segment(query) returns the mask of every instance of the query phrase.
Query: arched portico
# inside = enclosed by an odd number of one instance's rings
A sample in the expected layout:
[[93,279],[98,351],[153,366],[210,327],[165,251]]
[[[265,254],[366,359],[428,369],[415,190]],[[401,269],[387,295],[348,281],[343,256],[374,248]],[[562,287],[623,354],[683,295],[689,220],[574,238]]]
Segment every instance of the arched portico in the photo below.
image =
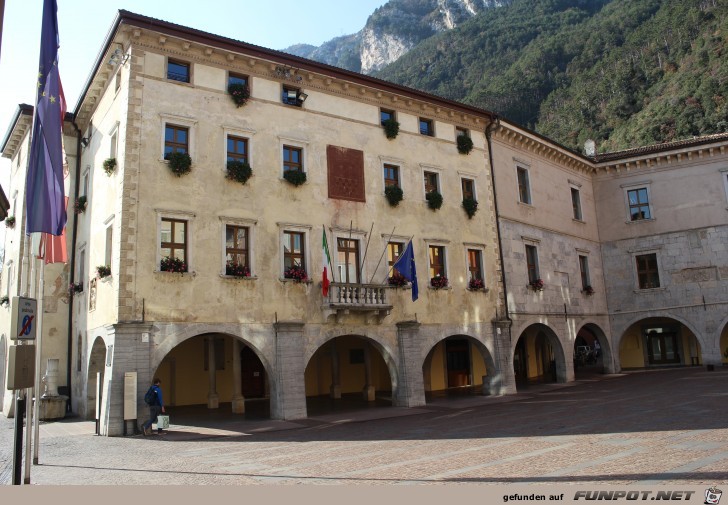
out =
[[271,367],[262,352],[250,342],[236,335],[227,333],[209,332],[190,335],[174,340],[175,344],[163,355],[158,352],[153,354],[151,370],[152,376],[161,379],[165,405],[175,408],[177,413],[193,412],[195,407],[205,406],[209,409],[217,409],[224,405],[224,411],[236,414],[244,414],[248,417],[270,417],[269,400],[277,386],[271,378]]
[[586,322],[577,330],[574,342],[574,365],[575,377],[585,374],[594,373],[614,373],[614,358],[611,343],[604,332],[599,325],[590,322]]
[[87,368],[86,393],[86,406],[85,419],[92,420],[97,418],[97,407],[102,405],[103,388],[105,376],[107,347],[102,337],[96,337],[93,343],[89,355]]
[[372,338],[360,335],[345,334],[347,335],[332,336],[322,341],[307,359],[305,371],[305,392],[308,413],[319,412],[346,407],[356,408],[374,405],[392,405],[392,400],[397,384],[397,368],[391,355],[383,344]]
[[428,349],[422,365],[423,382],[426,394],[429,398],[449,392],[466,389],[483,394],[490,394],[498,390],[497,383],[499,379],[495,362],[488,348],[478,339],[469,335],[460,334],[443,337]]
[[636,320],[627,327],[621,336],[619,342],[619,360],[621,369],[647,368],[654,367],[702,365],[702,337],[686,322],[675,317],[651,317]]
[[552,382],[568,382],[570,367],[567,367],[566,356],[560,340],[554,330],[542,323],[535,323],[527,327],[521,332],[512,349],[514,373],[518,390],[533,383]]
[[719,349],[720,354],[723,365],[728,365],[728,316],[722,323],[719,329],[718,341]]

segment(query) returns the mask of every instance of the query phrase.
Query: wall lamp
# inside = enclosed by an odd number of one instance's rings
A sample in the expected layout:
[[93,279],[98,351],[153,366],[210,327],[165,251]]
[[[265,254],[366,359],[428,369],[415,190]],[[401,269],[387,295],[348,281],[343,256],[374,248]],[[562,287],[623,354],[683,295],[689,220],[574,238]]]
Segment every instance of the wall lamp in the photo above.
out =
[[89,139],[85,137],[81,138],[81,143],[84,148],[88,147],[89,141]]
[[296,98],[299,102],[303,103],[307,99],[308,95],[305,93],[301,91],[299,92],[298,93]]

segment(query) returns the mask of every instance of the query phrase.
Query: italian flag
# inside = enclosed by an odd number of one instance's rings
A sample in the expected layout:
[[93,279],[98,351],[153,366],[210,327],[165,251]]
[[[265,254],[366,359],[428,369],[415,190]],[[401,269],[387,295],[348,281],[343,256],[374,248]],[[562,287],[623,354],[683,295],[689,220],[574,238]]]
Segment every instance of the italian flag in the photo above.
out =
[[329,272],[331,263],[328,246],[327,239],[324,226],[322,237],[322,252],[323,264],[322,287],[322,293],[325,298],[328,294],[328,292],[330,283],[329,278]]

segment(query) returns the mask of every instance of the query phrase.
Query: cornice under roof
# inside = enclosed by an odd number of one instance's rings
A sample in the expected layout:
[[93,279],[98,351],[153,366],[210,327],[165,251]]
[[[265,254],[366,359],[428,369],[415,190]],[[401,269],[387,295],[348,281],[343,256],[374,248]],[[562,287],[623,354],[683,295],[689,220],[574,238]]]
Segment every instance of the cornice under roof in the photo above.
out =
[[32,117],[33,113],[33,106],[26,104],[19,104],[9,126],[5,136],[0,146],[0,153],[2,153],[3,157],[12,157],[12,154],[6,155],[6,149],[15,131],[22,116],[25,115]]
[[640,156],[663,153],[671,150],[698,147],[704,145],[724,141],[728,141],[728,132],[708,135],[670,142],[657,144],[619,151],[612,152],[596,155],[590,159],[595,162],[598,163],[617,161]]

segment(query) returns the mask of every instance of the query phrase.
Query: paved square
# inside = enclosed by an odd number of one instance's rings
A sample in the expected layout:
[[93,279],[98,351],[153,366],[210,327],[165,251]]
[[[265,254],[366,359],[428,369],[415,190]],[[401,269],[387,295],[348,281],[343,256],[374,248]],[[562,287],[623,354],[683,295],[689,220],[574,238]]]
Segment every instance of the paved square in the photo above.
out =
[[[728,367],[709,372],[700,367],[639,372],[588,381],[530,389],[515,396],[498,398],[477,397],[442,400],[418,409],[385,408],[376,416],[370,410],[292,422],[243,422],[228,430],[175,426],[172,418],[171,432],[164,436],[111,438],[93,436],[93,423],[75,420],[41,425],[40,465],[31,467],[32,484],[392,484],[469,483],[553,484],[576,483],[657,485],[666,483],[700,485],[724,484],[728,475]],[[9,484],[13,421],[0,416],[2,451],[0,455],[0,479]]]

